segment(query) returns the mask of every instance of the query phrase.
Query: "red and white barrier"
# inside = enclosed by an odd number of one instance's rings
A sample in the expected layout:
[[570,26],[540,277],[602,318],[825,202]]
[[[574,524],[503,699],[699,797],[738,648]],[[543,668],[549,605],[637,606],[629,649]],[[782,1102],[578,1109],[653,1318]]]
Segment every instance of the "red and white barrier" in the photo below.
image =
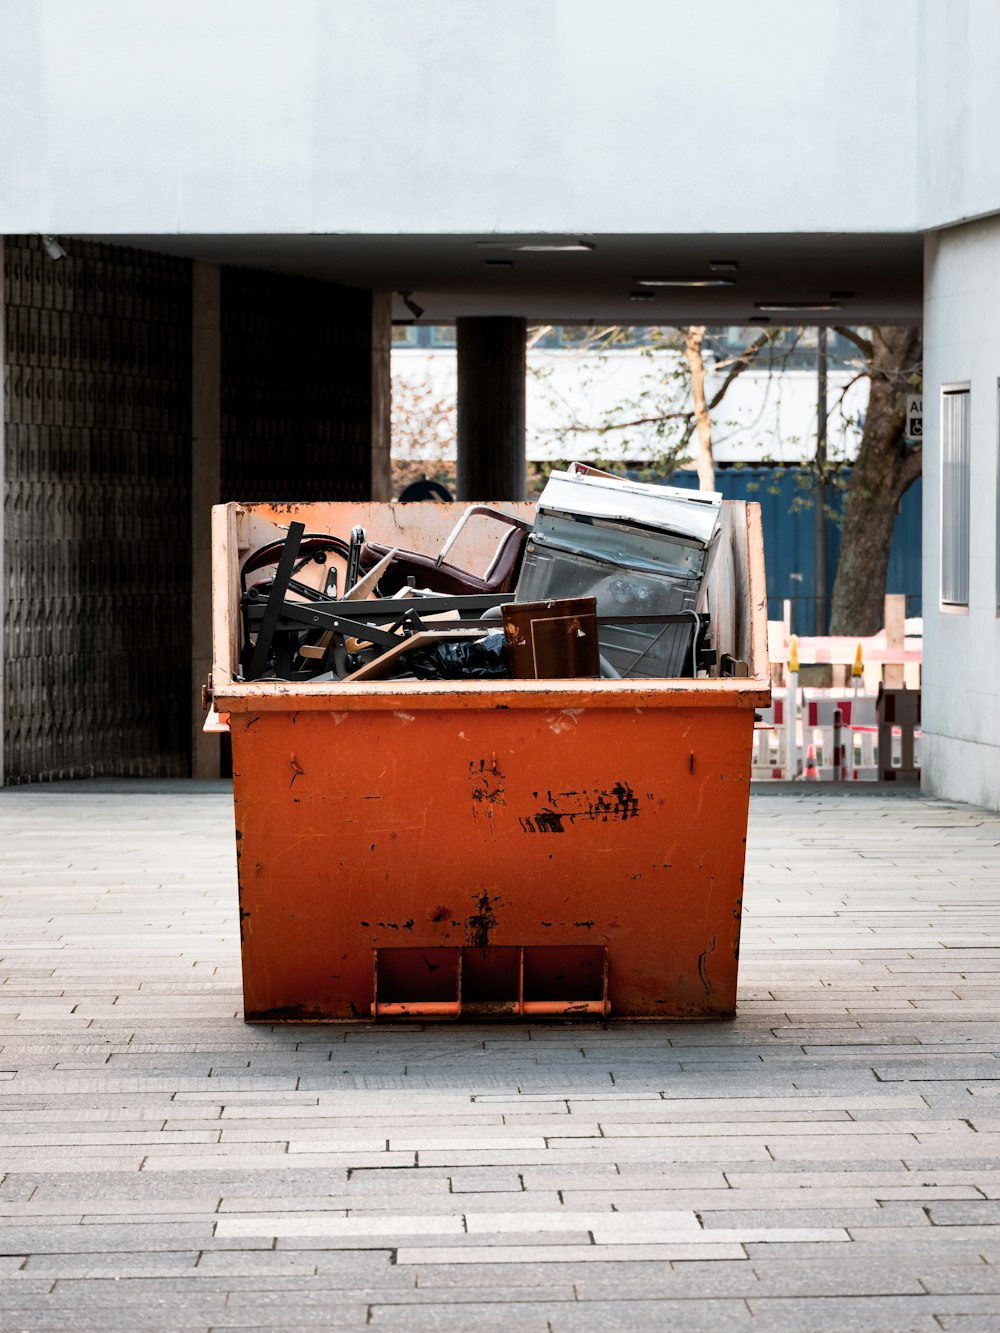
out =
[[[823,781],[876,781],[880,777],[879,732],[876,695],[815,690],[806,691],[774,689],[770,708],[757,710],[760,720],[755,727],[752,756],[752,775],[755,780],[817,779]],[[913,731],[913,757],[902,726],[883,727],[883,750],[888,742],[889,752],[885,772],[919,765],[919,729]],[[808,756],[811,748],[816,772],[802,772],[798,757]],[[796,696],[795,732],[790,731],[791,693]],[[835,722],[837,711],[841,721],[839,751]]]

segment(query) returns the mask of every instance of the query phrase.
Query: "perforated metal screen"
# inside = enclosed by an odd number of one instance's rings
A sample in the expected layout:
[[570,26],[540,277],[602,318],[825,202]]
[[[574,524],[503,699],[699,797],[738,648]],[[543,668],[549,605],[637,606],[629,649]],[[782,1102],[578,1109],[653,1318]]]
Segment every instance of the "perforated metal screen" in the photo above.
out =
[[190,572],[191,286],[189,261],[67,239],[63,260],[49,259],[38,237],[7,237],[4,246],[4,297],[6,309],[5,403],[5,777],[10,782],[107,775],[179,776],[189,772]]
[[372,386],[372,292],[229,266],[221,273],[222,500],[227,501],[301,501],[366,499],[370,493]]

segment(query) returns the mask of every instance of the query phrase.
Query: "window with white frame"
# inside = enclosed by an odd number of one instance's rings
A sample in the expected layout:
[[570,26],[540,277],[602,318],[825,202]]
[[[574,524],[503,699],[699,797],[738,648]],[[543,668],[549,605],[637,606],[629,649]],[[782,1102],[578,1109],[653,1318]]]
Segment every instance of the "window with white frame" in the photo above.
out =
[[943,391],[941,408],[942,480],[941,564],[941,600],[944,605],[967,606],[969,598],[970,526],[970,394],[968,388]]

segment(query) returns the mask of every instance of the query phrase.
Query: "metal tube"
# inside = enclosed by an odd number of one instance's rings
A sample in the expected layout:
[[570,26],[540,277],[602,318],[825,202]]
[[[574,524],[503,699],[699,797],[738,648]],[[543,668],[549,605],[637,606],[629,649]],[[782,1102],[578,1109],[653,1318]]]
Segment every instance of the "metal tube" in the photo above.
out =
[[833,769],[832,780],[838,782],[845,780],[845,771],[843,741],[843,716],[840,707],[834,709],[833,716]]

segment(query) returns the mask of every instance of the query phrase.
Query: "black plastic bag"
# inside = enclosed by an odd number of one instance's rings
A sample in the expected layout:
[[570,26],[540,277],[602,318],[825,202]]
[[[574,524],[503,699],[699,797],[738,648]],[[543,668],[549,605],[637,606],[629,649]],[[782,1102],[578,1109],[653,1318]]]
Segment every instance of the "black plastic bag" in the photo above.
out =
[[505,638],[502,631],[494,631],[477,640],[466,640],[442,643],[431,648],[415,649],[401,657],[401,667],[419,679],[436,680],[485,679],[507,678],[508,672]]

